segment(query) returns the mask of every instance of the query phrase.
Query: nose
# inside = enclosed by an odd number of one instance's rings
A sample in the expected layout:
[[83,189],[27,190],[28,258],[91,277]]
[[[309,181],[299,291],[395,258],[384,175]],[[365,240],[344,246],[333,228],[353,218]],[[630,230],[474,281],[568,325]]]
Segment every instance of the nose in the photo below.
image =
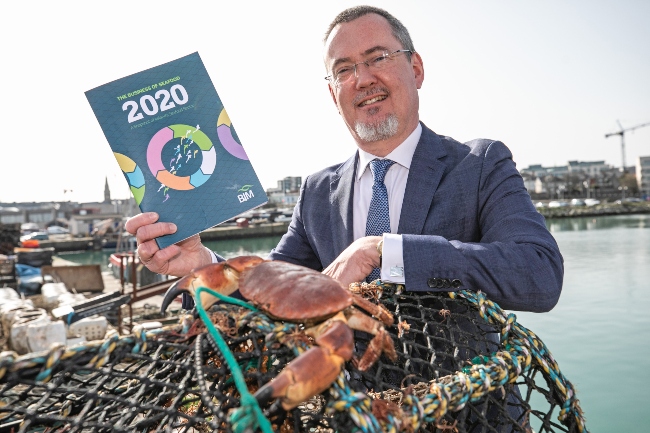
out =
[[376,81],[376,77],[373,73],[369,66],[366,62],[362,62],[355,65],[355,73],[356,87],[361,88],[366,87],[375,83]]

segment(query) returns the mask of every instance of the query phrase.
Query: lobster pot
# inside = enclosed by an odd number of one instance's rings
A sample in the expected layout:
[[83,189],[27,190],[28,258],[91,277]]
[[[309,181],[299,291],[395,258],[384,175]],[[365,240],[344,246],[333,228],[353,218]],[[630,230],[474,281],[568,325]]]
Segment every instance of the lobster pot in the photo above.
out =
[[[373,302],[380,302],[394,315],[395,324],[388,328],[398,356],[393,362],[382,355],[370,369],[361,373],[352,359],[325,391],[286,411],[275,399],[258,405],[251,395],[274,378],[291,362],[315,344],[300,325],[271,319],[262,312],[222,302],[212,307],[202,320],[186,314],[178,318],[178,324],[149,330],[137,326],[131,336],[108,335],[103,341],[81,343],[73,347],[53,347],[48,353],[30,357],[4,352],[0,359],[0,431],[158,432],[245,431],[308,432],[531,432],[587,432],[576,394],[543,343],[535,335],[480,294],[464,293],[411,294],[400,286],[365,284],[355,288],[360,294]],[[356,357],[365,349],[369,336],[356,333]]]

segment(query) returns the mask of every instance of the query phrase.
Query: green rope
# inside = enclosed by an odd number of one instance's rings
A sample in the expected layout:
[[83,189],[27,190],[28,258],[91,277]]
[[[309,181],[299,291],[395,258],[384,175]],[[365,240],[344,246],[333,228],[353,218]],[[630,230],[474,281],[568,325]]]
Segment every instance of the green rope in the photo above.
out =
[[265,417],[254,396],[248,390],[243,373],[227,344],[212,322],[202,305],[200,296],[202,292],[207,292],[223,301],[229,302],[256,311],[251,305],[240,300],[223,295],[205,287],[199,287],[196,291],[194,296],[197,310],[208,331],[213,338],[231,372],[236,387],[240,394],[240,407],[232,413],[230,420],[235,433],[242,433],[259,427],[264,433],[274,433],[270,421]]
[[[366,394],[353,391],[342,370],[330,389],[332,398],[328,404],[327,412],[331,414],[338,412],[347,414],[357,427],[355,432],[359,431],[363,433],[378,433],[382,432],[380,424],[372,413],[372,401]],[[264,314],[256,314],[248,325],[267,335],[266,344],[270,345],[276,341],[289,347],[294,353],[296,358],[310,348],[310,345],[299,340],[285,339],[283,338],[297,329],[297,325],[284,322],[272,322]],[[243,317],[241,321],[247,321],[249,317]]]
[[[572,385],[561,372],[557,363],[544,343],[534,333],[518,323],[514,314],[507,315],[497,304],[490,300],[480,291],[475,293],[462,290],[458,294],[477,306],[481,315],[486,321],[498,324],[504,327],[502,331],[502,343],[511,354],[514,359],[521,356],[525,360],[524,371],[529,371],[532,357],[535,362],[555,385],[560,395],[564,400],[558,418],[561,422],[567,422],[570,415],[575,421],[580,432],[587,432],[584,416]],[[456,293],[450,292],[451,298],[455,297]]]

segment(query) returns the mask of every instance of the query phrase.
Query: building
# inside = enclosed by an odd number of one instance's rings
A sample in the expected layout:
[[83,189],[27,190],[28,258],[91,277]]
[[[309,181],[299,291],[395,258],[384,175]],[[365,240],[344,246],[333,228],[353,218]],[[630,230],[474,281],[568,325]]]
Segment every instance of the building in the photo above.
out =
[[[533,199],[566,199],[580,197],[614,198],[620,194],[619,189],[621,185],[629,182],[623,176],[634,176],[635,172],[640,171],[636,167],[632,167],[621,176],[621,172],[616,168],[602,161],[580,161],[574,160],[567,162],[567,166],[559,166],[545,167],[539,164],[531,165],[520,170],[526,188]],[[631,189],[636,190],[636,186]]]
[[269,199],[269,203],[279,205],[294,206],[297,202],[299,197],[300,189],[302,185],[302,177],[285,177],[285,178],[277,181],[277,188],[270,188],[265,191]]
[[48,223],[65,219],[67,210],[71,208],[69,203],[60,203],[50,202],[44,203],[29,202],[25,203],[11,203],[11,205],[0,203],[0,224],[28,223],[29,222],[37,224],[39,228],[44,229]]
[[301,187],[302,179],[301,177],[286,177],[283,179],[278,181],[278,189],[284,192],[299,192]]
[[522,174],[528,174],[532,175],[536,177],[543,177],[549,175],[558,176],[565,175],[569,173],[569,165],[562,166],[544,167],[538,164],[539,165],[530,165],[529,167],[521,169],[520,172]]
[[599,176],[602,171],[611,169],[611,167],[603,161],[579,161],[568,161],[568,171],[571,173],[580,173],[585,174],[590,177],[595,177]]
[[650,197],[650,156],[637,157],[636,170],[636,175],[639,192],[646,197]]
[[83,236],[89,235],[97,225],[108,219],[120,221],[124,218],[132,216],[140,212],[133,198],[121,200],[111,200],[109,187],[106,180],[104,190],[104,200],[100,202],[79,203],[75,202],[38,202],[0,203],[0,224],[15,224],[34,223],[42,230],[53,225],[63,226],[70,229],[71,234]]
[[103,203],[111,203],[110,189],[109,188],[107,177],[106,176],[105,181],[104,195],[104,199]]
[[563,166],[559,166],[545,167],[539,164],[531,165],[529,167],[521,169],[520,171],[522,175],[527,174],[537,177],[543,177],[548,175],[559,176],[563,176],[569,174],[583,174],[589,177],[597,177],[604,171],[611,170],[612,167],[603,161],[575,161],[568,161],[567,165]]

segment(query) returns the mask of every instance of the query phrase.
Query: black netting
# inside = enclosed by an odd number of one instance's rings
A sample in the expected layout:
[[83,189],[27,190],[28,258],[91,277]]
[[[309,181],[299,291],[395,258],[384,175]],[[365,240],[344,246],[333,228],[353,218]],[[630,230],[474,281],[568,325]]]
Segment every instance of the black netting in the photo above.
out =
[[[354,288],[367,298],[378,299],[394,314],[396,324],[388,330],[395,343],[397,358],[394,362],[383,356],[367,371],[359,372],[353,359],[329,390],[286,412],[273,400],[261,408],[274,431],[411,431],[482,432],[564,432],[585,431],[581,412],[569,382],[564,379],[541,342],[479,294],[452,298],[446,293],[415,294],[402,291],[400,286],[358,285]],[[147,332],[140,330],[122,338],[116,335],[94,345],[52,349],[51,353],[19,357],[6,351],[0,357],[0,431],[163,432],[243,431],[256,425],[248,422],[232,423],[242,412],[242,400],[229,366],[200,320],[193,321],[187,316],[175,326]],[[208,312],[234,356],[250,393],[277,376],[279,372],[311,343],[299,325],[270,321],[265,315],[222,302]],[[370,336],[357,332],[355,338],[358,353],[366,348]],[[499,313],[504,320],[489,319]]]

